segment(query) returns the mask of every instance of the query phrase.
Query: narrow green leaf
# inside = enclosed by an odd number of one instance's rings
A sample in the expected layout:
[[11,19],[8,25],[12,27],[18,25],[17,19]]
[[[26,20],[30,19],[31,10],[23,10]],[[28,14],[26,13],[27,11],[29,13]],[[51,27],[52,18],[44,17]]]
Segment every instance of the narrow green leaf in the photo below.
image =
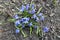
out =
[[21,32],[25,38],[26,36],[27,38],[27,34],[23,32],[22,28],[20,28]]
[[8,19],[9,22],[14,22],[16,20],[14,19]]
[[42,9],[42,8],[41,6],[36,14],[38,14]]
[[37,34],[38,36],[39,31],[39,27],[37,27],[36,35]]
[[30,36],[32,33],[32,27],[30,27]]
[[54,6],[56,6],[56,0],[54,0],[52,1]]

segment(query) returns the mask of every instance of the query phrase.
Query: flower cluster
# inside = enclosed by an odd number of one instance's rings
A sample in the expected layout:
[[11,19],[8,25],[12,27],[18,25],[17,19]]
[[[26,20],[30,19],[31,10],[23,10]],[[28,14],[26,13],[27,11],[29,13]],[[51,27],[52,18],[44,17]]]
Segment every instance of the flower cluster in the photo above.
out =
[[[22,12],[22,18],[19,19],[19,17],[17,13],[14,17],[15,19],[18,19],[18,20],[15,21],[15,26],[17,26],[20,25],[23,26],[24,23],[24,27],[25,25],[32,26],[33,25],[33,21],[36,21],[40,19],[37,17],[37,15],[36,15],[35,7],[34,4],[33,4],[30,6],[30,4],[23,5],[21,6],[19,11]],[[32,21],[32,20],[34,20]]]
[[49,30],[49,28],[48,27],[44,27],[43,30],[43,32],[48,32]]
[[[35,5],[34,4],[30,5],[31,4],[25,4],[27,5],[22,5],[19,10],[19,12],[22,14],[15,14],[13,18],[15,19],[14,23],[16,27],[17,28],[15,32],[18,33],[21,31],[24,36],[26,35],[22,32],[23,27],[24,28],[26,28],[27,25],[29,29],[30,27],[30,35],[32,33],[33,29],[32,28],[41,30],[39,29],[39,25],[38,22],[40,21],[44,21],[45,17],[44,17],[43,13],[41,13],[35,14],[37,13],[35,9]],[[45,27],[43,30],[45,31],[43,32],[48,32],[49,29]]]

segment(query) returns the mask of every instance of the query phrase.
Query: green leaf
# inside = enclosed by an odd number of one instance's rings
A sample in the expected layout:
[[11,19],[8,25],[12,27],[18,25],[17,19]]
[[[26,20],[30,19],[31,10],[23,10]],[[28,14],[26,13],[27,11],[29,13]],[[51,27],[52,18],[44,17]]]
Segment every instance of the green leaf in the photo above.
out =
[[15,26],[18,30],[19,28],[21,32],[24,37],[27,37],[27,34],[23,32],[21,25],[20,28]]
[[38,14],[42,9],[42,8],[41,6],[36,14]]
[[30,19],[30,22],[34,23],[32,24],[34,25],[38,25],[38,21],[37,23],[34,19]]
[[33,30],[31,26],[30,28],[30,36],[32,34],[32,30]]
[[31,17],[33,15],[31,14],[30,14],[26,11],[24,11],[22,15],[24,17]]
[[26,36],[27,38],[27,34],[23,32],[22,28],[20,28],[21,32],[25,38]]
[[52,1],[54,6],[56,6],[56,0],[54,0]]
[[39,32],[39,27],[38,27],[36,32],[37,36]]
[[10,19],[12,18],[8,19],[9,22],[13,22],[17,19]]
[[42,35],[42,31],[41,27],[38,27],[36,33],[39,37],[40,36]]

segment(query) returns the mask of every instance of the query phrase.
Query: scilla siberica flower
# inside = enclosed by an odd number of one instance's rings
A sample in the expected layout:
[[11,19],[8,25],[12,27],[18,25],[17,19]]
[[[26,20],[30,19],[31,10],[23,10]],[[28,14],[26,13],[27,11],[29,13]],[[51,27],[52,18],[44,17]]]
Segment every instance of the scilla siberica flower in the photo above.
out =
[[31,12],[33,14],[36,12],[34,8]]
[[35,5],[33,3],[32,5],[32,9],[34,9]]
[[28,10],[30,6],[29,5],[28,3],[26,6],[26,10]]
[[48,27],[44,27],[43,30],[43,32],[48,32],[49,30],[49,28]]
[[31,19],[29,18],[22,18],[22,22],[25,23],[29,23],[27,22]]
[[18,21],[15,21],[15,24],[16,26],[20,25],[20,20],[16,20]]
[[14,14],[14,18],[17,19],[20,17],[16,14],[15,16]]
[[32,17],[32,18],[37,19],[35,18],[37,17],[35,13]]
[[30,27],[33,25],[31,21],[28,25]]
[[23,4],[20,10],[22,13],[24,11],[25,7]]
[[15,33],[19,33],[20,31],[21,30],[17,29],[16,28]]
[[35,12],[35,9],[31,10],[28,12],[31,14],[35,14],[36,10]]
[[43,13],[39,13],[38,16],[43,16]]
[[36,19],[37,23],[39,20],[39,18],[37,16]]
[[44,16],[41,16],[40,19],[42,21],[44,21]]

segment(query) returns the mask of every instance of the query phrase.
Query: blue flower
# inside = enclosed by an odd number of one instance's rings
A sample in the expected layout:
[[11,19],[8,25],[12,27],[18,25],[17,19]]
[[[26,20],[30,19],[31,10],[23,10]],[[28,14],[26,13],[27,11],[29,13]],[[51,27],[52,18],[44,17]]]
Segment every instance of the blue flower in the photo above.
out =
[[21,31],[18,29],[16,29],[15,32],[18,33]]
[[28,25],[30,27],[33,25],[31,21]]
[[24,11],[25,7],[23,4],[20,10],[22,13]]
[[28,3],[26,6],[26,10],[28,10],[30,6],[29,5]]
[[35,13],[32,17],[32,18],[37,19],[35,18],[37,17]]
[[28,21],[23,21],[23,23],[28,23]]
[[39,18],[37,16],[36,19],[37,23],[39,20]]
[[17,19],[20,17],[16,14],[15,16],[14,14],[14,18]]
[[33,14],[36,12],[34,8],[31,12]]
[[40,19],[42,21],[44,21],[44,16],[41,16]]
[[38,16],[42,16],[43,14],[44,13],[39,13]]
[[39,19],[35,13],[32,17],[33,18],[37,21],[39,21]]
[[26,18],[27,21],[31,20],[29,19],[31,18]]
[[49,28],[48,27],[44,27],[43,30],[43,32],[48,32],[49,30]]
[[16,26],[20,25],[20,20],[16,20],[18,21],[15,21],[15,24]]
[[35,12],[35,9],[28,11],[28,13],[33,14],[35,14],[36,10]]
[[29,23],[27,22],[31,19],[29,18],[22,18],[22,22],[25,23]]
[[29,18],[22,18],[24,22],[25,21],[29,21],[31,19]]
[[35,5],[33,3],[31,7],[33,8],[31,9],[34,9]]

